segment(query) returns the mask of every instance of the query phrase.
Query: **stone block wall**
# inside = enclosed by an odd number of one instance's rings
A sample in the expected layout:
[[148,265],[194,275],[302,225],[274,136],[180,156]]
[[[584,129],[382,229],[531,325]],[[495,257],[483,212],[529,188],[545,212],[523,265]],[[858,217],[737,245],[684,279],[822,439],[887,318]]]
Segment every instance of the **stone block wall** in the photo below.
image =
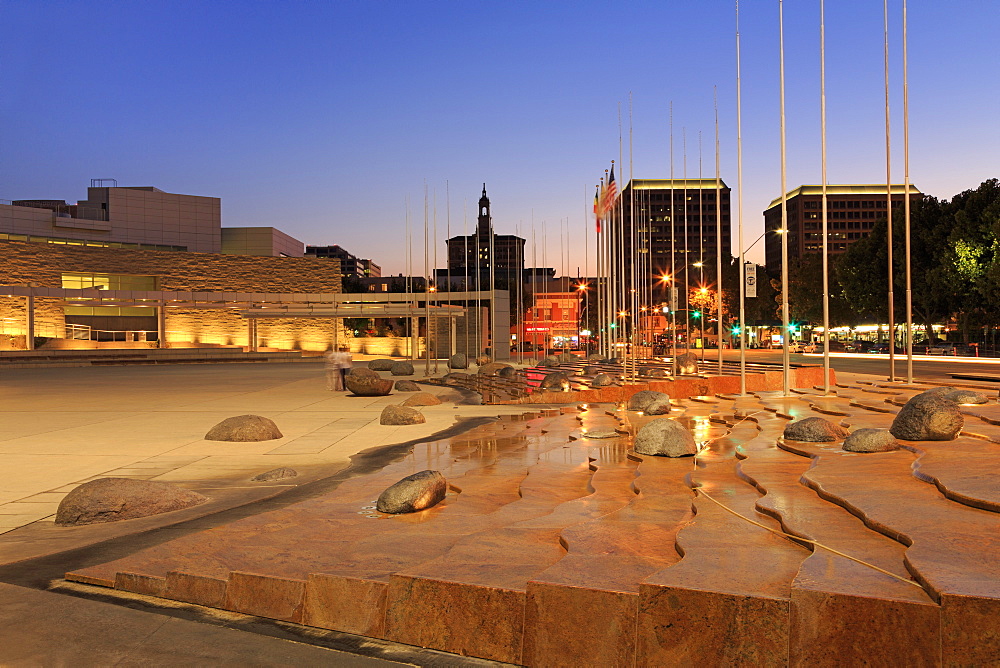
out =
[[[62,272],[85,272],[158,276],[158,289],[165,291],[300,293],[341,293],[340,262],[332,259],[294,258],[64,246],[40,243],[0,241],[0,284],[60,287]],[[238,309],[168,309],[166,313],[167,342],[185,342],[248,346],[248,322],[238,315]],[[287,319],[258,319],[258,341],[261,346],[294,350],[326,350],[332,343],[338,322],[331,318]],[[66,326],[62,308],[56,300],[39,298],[35,302],[35,330],[37,336],[62,338]],[[16,335],[24,333],[25,298],[0,297],[0,334]],[[337,333],[338,340],[345,340],[342,327]]]

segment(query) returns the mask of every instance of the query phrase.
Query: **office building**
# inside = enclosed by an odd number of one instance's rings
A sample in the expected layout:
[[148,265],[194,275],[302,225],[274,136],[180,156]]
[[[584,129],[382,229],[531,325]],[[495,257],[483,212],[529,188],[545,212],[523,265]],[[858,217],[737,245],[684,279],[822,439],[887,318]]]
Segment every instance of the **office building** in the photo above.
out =
[[[834,255],[843,253],[854,242],[869,235],[875,223],[886,218],[887,206],[887,188],[885,184],[858,184],[854,185],[827,185],[828,252]],[[807,254],[822,252],[822,185],[802,185],[789,192],[786,197],[789,263],[796,262]],[[772,233],[781,229],[781,197],[770,203],[763,213],[765,226],[765,262],[768,272],[781,272],[781,235]],[[904,184],[893,184],[891,189],[892,207],[902,212],[904,202]],[[924,195],[911,184],[910,189],[911,202],[920,200]]]
[[471,290],[490,289],[490,276],[498,288],[511,289],[523,276],[525,239],[514,235],[499,235],[494,233],[489,200],[484,183],[481,199],[479,201],[477,227],[473,235],[456,236],[447,239],[448,273],[451,281],[461,280]]

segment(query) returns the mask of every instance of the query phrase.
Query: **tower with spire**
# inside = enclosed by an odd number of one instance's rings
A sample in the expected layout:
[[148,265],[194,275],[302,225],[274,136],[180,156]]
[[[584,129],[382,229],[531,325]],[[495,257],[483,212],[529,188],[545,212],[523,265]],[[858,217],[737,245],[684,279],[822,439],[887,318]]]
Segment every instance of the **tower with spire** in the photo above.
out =
[[473,234],[452,237],[447,240],[448,256],[447,275],[453,283],[462,282],[467,289],[490,289],[491,275],[498,289],[512,289],[523,277],[525,239],[514,235],[496,235],[493,229],[490,200],[484,183],[478,206],[477,226]]

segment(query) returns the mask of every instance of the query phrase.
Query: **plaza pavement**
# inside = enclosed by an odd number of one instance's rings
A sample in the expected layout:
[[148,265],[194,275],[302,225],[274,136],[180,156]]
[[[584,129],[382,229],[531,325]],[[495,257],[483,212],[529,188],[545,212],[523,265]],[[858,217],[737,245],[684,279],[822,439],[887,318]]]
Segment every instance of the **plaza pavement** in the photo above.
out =
[[[10,369],[0,371],[0,567],[16,568],[17,562],[79,549],[193,519],[212,522],[212,515],[271,497],[347,469],[352,455],[374,447],[424,440],[455,427],[458,422],[524,412],[526,407],[466,405],[469,396],[441,387],[423,386],[446,401],[440,405],[421,408],[428,422],[410,426],[381,426],[378,418],[384,406],[404,400],[406,393],[368,399],[326,390],[322,363],[234,364]],[[32,589],[0,582],[0,665],[248,665],[398,665],[397,661],[338,653],[330,649],[44,591],[45,582],[34,582]],[[112,476],[175,482],[211,498],[203,505],[150,518],[81,527],[56,527],[53,520],[58,504],[69,491],[85,481]],[[250,413],[272,418],[284,435],[281,439],[257,443],[224,443],[203,440],[206,432],[224,418]],[[272,483],[251,483],[253,475],[279,467],[293,467],[300,476]],[[416,381],[424,375],[424,363],[416,363]],[[447,372],[442,362],[436,375]]]

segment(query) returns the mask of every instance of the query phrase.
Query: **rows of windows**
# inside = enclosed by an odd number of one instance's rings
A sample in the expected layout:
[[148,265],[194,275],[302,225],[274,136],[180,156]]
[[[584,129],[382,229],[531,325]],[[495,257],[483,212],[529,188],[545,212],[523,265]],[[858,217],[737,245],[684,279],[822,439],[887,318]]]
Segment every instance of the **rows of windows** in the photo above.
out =
[[[886,199],[870,200],[838,200],[828,199],[827,205],[829,209],[886,209]],[[802,203],[803,209],[821,209],[822,205],[821,201],[812,200],[812,201],[807,200]],[[892,201],[894,205],[903,203],[903,198],[899,197],[893,197]]]
[[114,248],[168,251],[187,251],[187,246],[165,245],[132,243],[74,239],[20,234],[0,233],[0,241],[15,241],[39,243],[45,243],[61,245]]
[[105,273],[70,272],[62,274],[62,288],[81,289],[92,288],[112,290],[124,290],[155,291],[157,287],[157,276],[107,274]]

